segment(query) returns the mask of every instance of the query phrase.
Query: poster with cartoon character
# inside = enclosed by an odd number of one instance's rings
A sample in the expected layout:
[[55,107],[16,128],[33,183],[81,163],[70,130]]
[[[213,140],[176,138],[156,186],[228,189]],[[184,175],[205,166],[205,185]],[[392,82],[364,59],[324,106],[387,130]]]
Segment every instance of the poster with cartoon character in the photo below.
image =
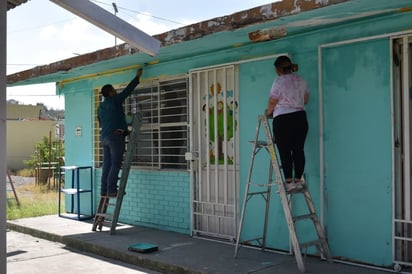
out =
[[[236,113],[238,104],[235,100],[233,90],[223,90],[219,81],[216,85],[211,84],[207,95],[203,97],[203,110],[206,114],[204,119],[205,127],[209,129],[207,134],[209,139],[209,154],[210,164],[216,164],[216,157],[218,160],[218,164],[224,164],[226,159],[228,164],[233,164],[234,155],[235,151],[234,146],[234,138],[237,124],[236,117]],[[208,121],[205,117],[208,116]]]

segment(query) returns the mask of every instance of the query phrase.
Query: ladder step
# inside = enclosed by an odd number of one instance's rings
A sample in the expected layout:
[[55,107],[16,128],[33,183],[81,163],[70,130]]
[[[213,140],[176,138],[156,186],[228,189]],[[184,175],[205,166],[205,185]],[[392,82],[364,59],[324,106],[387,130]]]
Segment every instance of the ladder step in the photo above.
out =
[[250,192],[246,195],[251,196],[258,194],[266,194],[269,192],[267,191],[261,191],[259,192]]
[[243,244],[247,244],[253,242],[259,242],[257,243],[262,244],[260,243],[263,239],[263,237],[256,237],[258,238],[254,238],[242,241],[241,243]]
[[263,187],[276,186],[277,184],[276,182],[260,183],[249,182],[248,185],[259,187]]
[[111,197],[109,200],[109,197],[103,196],[102,195],[102,199],[107,199],[106,204],[108,206],[115,206],[116,204],[116,197]]
[[256,144],[257,147],[264,147],[268,146],[268,142],[267,141],[259,140],[255,140],[257,141],[251,140],[253,141],[248,141],[255,144]]
[[111,219],[103,219],[105,220],[100,220],[98,224],[97,225],[100,231],[101,229],[102,231],[102,227],[105,225],[109,225],[113,223],[112,222]]
[[290,191],[289,191],[285,189],[285,191],[288,195],[292,195],[302,193],[304,193],[306,190],[302,188],[303,189],[294,189]]
[[311,241],[303,243],[300,244],[300,248],[302,249],[313,246],[320,245],[321,245],[322,241],[321,243],[321,240],[315,240]]
[[310,213],[308,214],[303,215],[295,216],[292,217],[294,222],[307,219],[312,219],[312,220],[316,218],[317,218],[316,214]]
[[105,218],[109,218],[109,219],[113,218],[113,214],[101,213],[96,213],[95,216],[95,218],[101,217]]
[[258,140],[255,142],[256,146],[261,147],[267,147],[268,146],[268,142],[259,140]]
[[106,224],[106,225],[111,224],[112,224],[112,220],[110,219],[105,219],[101,218],[103,219],[96,220],[93,226],[92,231],[96,231],[97,227],[101,232],[103,226]]

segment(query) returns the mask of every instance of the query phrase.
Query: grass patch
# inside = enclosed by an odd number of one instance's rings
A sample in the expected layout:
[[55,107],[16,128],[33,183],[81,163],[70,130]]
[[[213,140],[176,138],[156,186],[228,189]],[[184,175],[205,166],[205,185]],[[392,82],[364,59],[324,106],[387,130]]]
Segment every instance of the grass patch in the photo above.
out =
[[33,169],[22,169],[20,170],[16,172],[15,172],[17,176],[32,177],[36,176],[35,175],[35,170]]
[[[33,183],[27,183],[16,187],[17,196],[20,203],[20,207],[17,203],[15,199],[12,191],[8,191],[7,196],[7,220],[12,220],[22,218],[35,217],[40,216],[58,214],[58,191],[55,189],[50,189],[45,185],[36,186],[33,180]],[[64,195],[62,195],[62,205],[64,205]]]

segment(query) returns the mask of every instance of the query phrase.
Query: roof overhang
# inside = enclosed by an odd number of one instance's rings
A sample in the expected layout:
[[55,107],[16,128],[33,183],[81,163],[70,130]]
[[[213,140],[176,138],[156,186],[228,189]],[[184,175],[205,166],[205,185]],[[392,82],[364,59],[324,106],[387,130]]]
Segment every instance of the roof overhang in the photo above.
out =
[[[139,54],[139,50],[135,49],[126,43],[121,45],[74,57],[46,65],[38,66],[34,68],[12,74],[7,76],[7,82],[8,86],[26,85],[45,83],[58,82],[87,77],[104,73],[120,70],[138,64],[148,63],[153,64],[170,60],[177,52],[165,46],[186,44],[181,42],[191,42],[197,46],[190,47],[190,52],[186,51],[182,51],[180,58],[185,58],[187,54],[201,54],[201,50],[198,43],[196,43],[196,39],[212,34],[227,31],[237,31],[243,29],[252,30],[256,30],[261,23],[269,22],[292,15],[299,15],[304,13],[304,12],[344,2],[349,2],[354,0],[329,0],[325,1],[313,0],[284,0],[282,1],[260,6],[247,10],[197,23],[163,33],[152,37],[160,41],[162,47],[156,59],[145,54]],[[305,25],[297,27],[301,31],[310,26]],[[240,43],[250,42],[246,34],[246,39]],[[325,18],[332,15],[324,15]],[[297,18],[293,20],[299,20],[299,16]],[[223,45],[216,45],[220,47]]]
[[29,0],[7,0],[7,11],[16,7],[22,4],[27,2]]

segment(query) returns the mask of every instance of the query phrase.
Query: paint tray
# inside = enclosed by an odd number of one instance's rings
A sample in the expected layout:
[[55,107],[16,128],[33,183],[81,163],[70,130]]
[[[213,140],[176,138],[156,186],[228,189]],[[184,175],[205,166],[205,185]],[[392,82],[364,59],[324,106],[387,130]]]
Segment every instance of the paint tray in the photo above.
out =
[[128,250],[131,251],[142,253],[148,253],[153,252],[158,250],[158,247],[159,246],[148,243],[135,243],[137,244],[133,244],[128,247]]

